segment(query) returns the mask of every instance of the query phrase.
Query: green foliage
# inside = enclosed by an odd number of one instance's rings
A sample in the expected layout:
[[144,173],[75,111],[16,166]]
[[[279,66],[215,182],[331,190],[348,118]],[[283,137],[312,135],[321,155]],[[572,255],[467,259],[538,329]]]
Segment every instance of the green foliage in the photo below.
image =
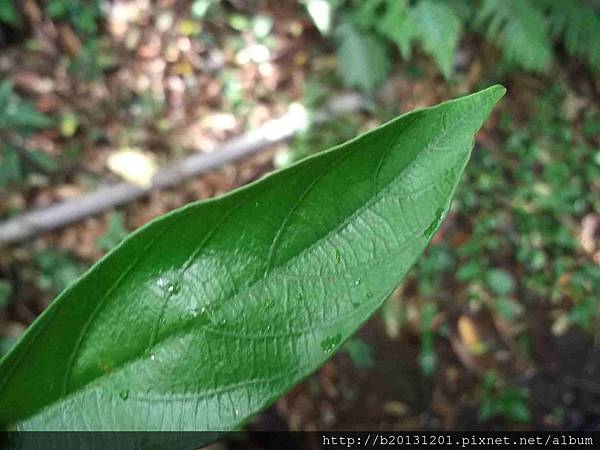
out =
[[0,189],[8,185],[19,182],[22,178],[23,174],[20,155],[14,148],[4,145],[0,151]]
[[42,151],[27,151],[21,148],[22,141],[34,131],[48,126],[53,123],[48,117],[37,112],[34,104],[19,97],[13,90],[12,84],[7,81],[0,81],[0,190],[11,184],[20,182],[26,174],[26,166],[53,169],[52,162]]
[[[336,12],[342,17],[337,23],[337,30],[345,38],[339,40],[338,54],[342,79],[347,85],[356,86],[368,91],[373,90],[384,78],[390,63],[390,55],[384,45],[385,41],[396,45],[403,59],[408,60],[413,56],[413,47],[417,45],[431,56],[446,79],[453,78],[455,53],[463,31],[482,33],[501,50],[503,60],[512,67],[537,72],[548,70],[553,59],[553,45],[563,42],[568,53],[582,59],[594,70],[600,70],[600,15],[598,8],[582,0],[413,0],[341,0],[327,3],[333,17]],[[363,60],[368,62],[359,69],[355,60],[371,52],[373,56]],[[315,14],[310,14],[316,22]],[[349,19],[353,25],[348,27]]]
[[373,351],[369,344],[363,340],[358,338],[352,338],[345,344],[343,348],[355,365],[359,368],[366,369],[372,367],[375,363],[373,355]]
[[35,256],[35,266],[40,272],[35,281],[38,287],[42,290],[57,293],[63,290],[73,282],[81,274],[83,270],[82,266],[73,256],[68,253],[51,249],[47,249],[39,253]]
[[49,0],[45,9],[46,13],[53,19],[70,23],[78,34],[83,38],[83,44],[80,51],[70,62],[69,69],[72,74],[83,81],[93,81],[101,78],[103,71],[112,64],[111,58],[106,54],[102,52],[101,43],[99,36],[99,24],[104,14],[101,0]]
[[503,56],[507,61],[527,70],[536,71],[542,71],[547,68],[552,58],[552,51],[551,44],[548,34],[543,13],[535,3],[528,0],[483,0],[476,19],[476,23],[485,30],[487,37],[501,48]]
[[99,237],[96,242],[99,248],[107,252],[111,250],[125,238],[128,233],[125,227],[125,219],[123,213],[119,212],[114,212],[110,215],[107,229],[104,234]]
[[419,362],[421,369],[424,374],[429,376],[434,374],[437,367],[437,357],[434,346],[433,322],[437,312],[434,304],[428,302],[421,310],[421,325],[422,329],[421,338],[421,350],[419,356]]
[[210,15],[211,11],[216,7],[219,2],[218,0],[194,0],[191,5],[191,13],[194,18],[199,19],[203,19]]
[[17,28],[21,26],[21,19],[18,13],[14,7],[11,0],[0,0],[0,22]]
[[597,4],[595,9],[592,4],[581,1],[565,0],[542,0],[547,12],[552,36],[556,39],[563,38],[566,50],[572,55],[576,56],[587,62],[595,71],[600,71],[600,32],[600,15]]
[[434,245],[429,249],[427,258],[423,258],[418,261],[414,269],[419,275],[417,281],[420,292],[427,298],[436,298],[441,289],[440,283],[443,278],[443,274],[453,270],[456,264],[455,257],[447,244]]
[[[396,44],[403,58],[407,59],[411,58],[413,41],[418,32],[418,28],[409,9],[407,0],[399,0],[397,1],[388,1],[386,5],[386,12],[381,19],[380,25],[382,33],[391,41]],[[368,25],[379,18],[367,15],[363,21]],[[365,5],[370,4],[367,1]]]
[[69,69],[72,74],[83,81],[93,81],[101,78],[104,70],[112,65],[113,61],[109,54],[103,52],[100,39],[94,38],[89,38],[84,44],[80,51],[70,62]]
[[16,129],[26,132],[41,128],[48,126],[52,123],[50,119],[43,115],[37,112],[34,104],[23,100],[13,91],[12,84],[5,80],[0,83],[0,131],[5,132]]
[[505,296],[511,293],[514,288],[514,282],[513,278],[510,273],[504,270],[500,269],[492,269],[487,272],[486,277],[486,281],[489,287],[493,293],[499,296]]
[[451,78],[453,71],[454,56],[459,39],[461,24],[451,8],[444,4],[430,0],[423,0],[416,6],[412,12],[412,19],[415,23],[414,28],[417,30],[416,35],[422,44],[424,50],[433,57],[443,75],[447,79]]
[[251,415],[269,404],[328,359],[387,298],[430,240],[446,214],[473,145],[473,137],[505,90],[497,85],[473,95],[401,116],[366,134],[217,199],[194,203],[156,220],[131,235],[64,292],[44,312],[0,364],[0,423],[22,430],[125,429],[172,430],[229,430],[240,426]]
[[341,118],[335,119],[320,126],[308,128],[294,137],[289,147],[278,153],[275,159],[275,163],[278,168],[284,167],[335,145],[339,140],[348,140],[357,133],[357,125],[349,118]]
[[96,35],[98,30],[98,22],[103,16],[103,12],[100,0],[49,0],[45,10],[50,17],[60,20],[70,22],[74,27],[82,36],[89,37]]
[[600,214],[598,183],[600,179],[600,161],[595,160],[596,147],[587,141],[585,133],[579,136],[577,130],[579,125],[570,121],[563,111],[568,109],[569,96],[559,87],[547,91],[540,99],[536,114],[528,124],[517,125],[508,116],[500,129],[509,138],[501,148],[477,148],[472,159],[472,166],[457,194],[455,205],[456,221],[469,234],[461,237],[461,244],[453,247],[444,242],[431,246],[415,266],[410,276],[418,288],[417,295],[426,299],[441,301],[449,297],[461,305],[484,304],[503,319],[515,321],[532,302],[546,302],[549,307],[556,305],[556,332],[564,331],[568,326],[579,326],[592,330],[600,324],[600,269],[588,255],[583,254],[573,224],[579,224],[587,214]]
[[495,374],[488,372],[485,376],[482,395],[480,400],[479,409],[479,416],[481,420],[485,421],[495,417],[502,417],[515,422],[526,423],[531,420],[531,414],[527,402],[527,392],[525,389],[513,387],[506,387],[498,388]]
[[389,69],[389,63],[384,45],[378,38],[359,29],[354,23],[346,21],[337,30],[337,37],[339,44],[337,51],[340,73],[344,82],[347,86],[356,86],[367,92],[371,91],[383,82]]
[[9,297],[11,293],[11,286],[8,282],[1,279],[0,280],[0,308],[4,307],[8,302]]

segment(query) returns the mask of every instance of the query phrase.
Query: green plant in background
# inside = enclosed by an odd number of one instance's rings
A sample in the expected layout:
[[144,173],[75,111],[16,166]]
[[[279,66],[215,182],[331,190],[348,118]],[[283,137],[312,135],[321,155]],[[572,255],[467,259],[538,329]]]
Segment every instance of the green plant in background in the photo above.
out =
[[110,251],[126,237],[128,233],[125,224],[125,218],[123,213],[115,211],[116,212],[111,213],[109,218],[107,230],[98,238],[96,242],[99,248],[106,252]]
[[98,22],[104,15],[100,0],[49,0],[45,10],[50,17],[56,19],[68,22],[72,24],[76,31],[85,37],[91,37],[97,34],[98,30]]
[[4,307],[8,302],[9,297],[12,289],[10,284],[4,280],[0,279],[0,308]]
[[528,0],[483,0],[481,6],[476,15],[475,21],[477,28],[485,30],[486,37],[500,48],[506,61],[517,65],[524,69],[534,71],[542,71],[547,68],[552,58],[552,50],[543,12],[536,3]]
[[37,150],[27,151],[24,147],[24,140],[34,131],[50,126],[53,122],[50,118],[37,112],[34,104],[18,96],[13,90],[12,83],[3,80],[0,84],[0,191],[8,185],[21,182],[29,169],[47,172],[55,169],[55,164],[44,152]]
[[421,336],[421,350],[419,356],[419,362],[422,372],[426,375],[432,375],[435,371],[437,367],[437,357],[434,346],[433,322],[436,314],[436,307],[433,303],[428,303],[421,308],[421,325],[422,329]]
[[548,16],[549,35],[556,41],[562,39],[568,53],[585,61],[596,71],[600,70],[600,36],[598,32],[600,25],[600,15],[598,3],[568,0],[540,0],[543,10]]
[[[600,71],[600,10],[591,3],[582,0],[354,0],[304,0],[308,12],[317,27],[326,35],[333,27],[337,36],[341,78],[348,85],[371,91],[384,80],[390,66],[389,43],[396,47],[404,60],[410,60],[416,45],[433,58],[443,76],[447,79],[453,78],[455,56],[461,37],[465,31],[484,34],[489,41],[501,50],[503,59],[508,65],[536,72],[546,71],[553,59],[553,45],[563,42],[567,52],[585,62],[594,70]],[[354,63],[360,57],[363,64]]]
[[[156,220],[132,234],[62,294],[44,312],[0,364],[0,422],[17,430],[122,429],[174,430],[229,430],[237,427],[323,363],[356,331],[392,292],[443,221],[473,145],[473,136],[506,90],[497,85],[473,95],[401,116],[370,132],[217,199],[194,203]],[[354,347],[354,354],[366,362],[364,349]]]
[[375,363],[373,354],[373,350],[369,344],[360,338],[352,338],[344,345],[343,349],[348,355],[356,367],[363,369],[371,368]]
[[89,37],[84,43],[80,51],[71,61],[69,65],[69,70],[74,76],[83,81],[92,81],[100,79],[103,75],[104,70],[112,66],[113,62],[113,58],[107,53],[103,51],[101,39],[94,37]]
[[306,157],[319,152],[333,146],[341,140],[348,140],[357,133],[357,126],[350,118],[340,117],[326,123],[321,126],[310,127],[298,134],[292,141],[288,147],[278,152],[275,158],[274,163],[277,168],[285,167]]
[[500,382],[494,372],[489,371],[485,374],[482,386],[478,413],[481,421],[486,421],[496,417],[501,417],[511,421],[525,423],[531,421],[531,414],[527,402],[527,391],[522,388],[506,386],[499,386]]
[[53,19],[70,23],[82,40],[82,45],[78,54],[73,57],[69,66],[70,72],[83,81],[93,81],[101,78],[103,71],[112,64],[112,59],[108,53],[103,51],[101,38],[99,36],[99,25],[104,13],[101,0],[50,0],[45,7],[46,14]]
[[[417,288],[416,297],[439,304],[450,301],[457,308],[487,309],[492,315],[511,323],[523,323],[525,310],[539,301],[554,309],[554,333],[559,334],[574,326],[594,331],[600,322],[600,269],[583,250],[577,239],[577,226],[587,214],[600,215],[599,197],[600,163],[592,140],[596,135],[583,129],[581,134],[570,112],[572,96],[559,84],[540,97],[537,112],[527,124],[517,124],[509,117],[504,117],[500,129],[507,137],[506,144],[498,148],[479,147],[474,152],[471,162],[472,170],[468,171],[457,193],[453,209],[454,221],[464,224],[459,228],[469,230],[460,245],[453,246],[445,240],[429,247],[407,276]],[[480,411],[480,417],[484,419],[499,416],[526,422],[523,390],[516,387],[498,391],[487,389]],[[399,302],[392,298],[383,313],[385,325],[395,333],[405,314]],[[431,365],[423,365],[423,360],[435,352],[430,327],[423,326],[421,332],[422,354],[420,359],[424,374],[432,373]],[[524,345],[524,354],[528,354],[529,329],[525,326],[515,339]],[[426,305],[420,310],[422,324],[427,324],[431,313]],[[597,112],[589,111],[584,116],[596,117]],[[594,130],[589,119],[588,128]]]
[[21,20],[20,16],[15,8],[12,3],[12,0],[0,0],[0,23],[19,28],[21,25]]
[[377,38],[364,31],[360,30],[356,25],[348,21],[341,24],[336,30],[337,38],[339,42],[337,53],[341,77],[347,86],[356,86],[366,91],[372,91],[385,80],[390,64],[385,49]]
[[191,6],[191,13],[194,18],[199,19],[203,19],[210,15],[216,7],[220,3],[219,0],[193,0]]
[[40,252],[35,255],[35,266],[38,272],[34,274],[35,278],[35,284],[43,291],[48,291],[57,294],[74,282],[83,271],[83,265],[75,259],[73,255],[63,251],[52,249],[47,249]]

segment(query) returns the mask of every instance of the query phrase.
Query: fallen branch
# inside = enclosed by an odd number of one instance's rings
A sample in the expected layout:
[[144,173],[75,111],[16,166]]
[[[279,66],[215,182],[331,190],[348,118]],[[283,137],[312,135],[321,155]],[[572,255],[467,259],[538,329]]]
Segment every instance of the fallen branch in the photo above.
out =
[[288,140],[306,127],[308,122],[312,124],[325,122],[334,115],[354,112],[360,109],[364,103],[362,98],[355,94],[346,94],[332,101],[326,109],[315,114],[312,118],[308,118],[292,107],[283,117],[269,121],[264,125],[241,136],[228,141],[210,153],[197,153],[175,162],[168,167],[157,172],[150,187],[144,188],[127,182],[123,182],[102,186],[90,193],[83,196],[29,212],[0,224],[0,244],[18,243],[35,236],[42,232],[57,229],[140,198],[155,190],[172,187],[184,181],[256,153],[273,145]]

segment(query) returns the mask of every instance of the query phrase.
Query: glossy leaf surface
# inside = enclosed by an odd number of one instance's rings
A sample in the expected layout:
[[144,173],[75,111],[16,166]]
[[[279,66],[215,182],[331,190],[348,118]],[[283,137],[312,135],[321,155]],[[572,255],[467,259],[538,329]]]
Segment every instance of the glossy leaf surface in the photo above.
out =
[[0,422],[9,428],[24,430],[231,430],[265,407],[324,362],[370,316],[393,291],[442,222],[473,145],[473,137],[505,90],[497,85],[473,95],[402,116],[366,134],[217,199],[192,204],[157,219],[128,237],[52,303],[0,364]]

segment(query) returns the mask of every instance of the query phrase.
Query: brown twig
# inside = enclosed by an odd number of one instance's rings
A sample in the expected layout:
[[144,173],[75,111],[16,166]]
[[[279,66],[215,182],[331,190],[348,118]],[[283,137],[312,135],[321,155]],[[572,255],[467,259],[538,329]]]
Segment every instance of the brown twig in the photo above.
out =
[[[143,197],[152,191],[172,187],[184,181],[256,153],[273,145],[288,140],[304,128],[302,118],[291,110],[283,116],[270,121],[258,128],[226,142],[209,154],[194,154],[182,159],[159,171],[154,177],[151,186],[147,188],[124,182],[101,186],[97,190],[78,198],[68,200],[45,208],[34,210],[0,224],[0,245],[17,243],[31,238],[42,232],[56,229]],[[364,106],[364,100],[358,94],[345,94],[333,100],[325,110],[315,113],[310,122],[314,124],[325,122],[334,115],[356,112]]]

